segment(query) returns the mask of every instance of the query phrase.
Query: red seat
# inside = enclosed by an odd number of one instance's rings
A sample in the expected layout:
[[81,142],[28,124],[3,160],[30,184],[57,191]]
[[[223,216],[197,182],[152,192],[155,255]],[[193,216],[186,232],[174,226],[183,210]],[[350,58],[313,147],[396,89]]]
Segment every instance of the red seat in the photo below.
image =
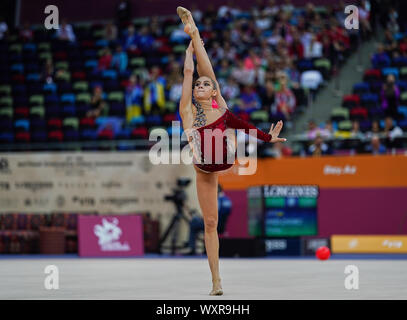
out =
[[77,71],[72,74],[72,78],[75,80],[85,80],[86,78],[86,73],[81,71]]
[[14,114],[16,118],[29,118],[29,108],[25,107],[19,107],[14,110]]
[[62,120],[58,118],[53,118],[48,120],[48,127],[51,128],[58,129],[62,128]]
[[369,69],[364,72],[364,78],[363,76],[364,81],[375,80],[380,80],[381,78],[381,71],[378,69]]
[[350,108],[354,107],[359,106],[360,102],[360,98],[359,95],[355,94],[351,94],[353,95],[346,95],[343,97],[342,104],[345,107]]
[[359,106],[359,107],[352,108],[351,112],[350,110],[350,117],[352,118],[363,119],[367,119],[368,115],[368,110],[366,108],[362,107]]
[[13,82],[24,83],[25,79],[25,76],[21,74],[16,74],[12,76],[12,80]]
[[30,142],[30,133],[28,132],[18,132],[17,134],[16,132],[15,138],[17,142]]
[[85,117],[87,118],[81,118],[80,121],[80,126],[84,128],[95,128],[95,118]]
[[143,139],[148,139],[149,134],[148,133],[148,129],[145,127],[141,127],[133,129],[131,135],[132,137],[138,139],[136,138]]
[[55,52],[54,55],[54,59],[57,60],[66,60],[67,58],[67,53],[63,51],[57,51],[59,52]]
[[110,140],[114,139],[114,133],[113,131],[108,129],[105,129],[101,131],[98,134],[98,138],[102,140]]
[[48,136],[49,140],[54,141],[56,141],[61,142],[63,139],[63,135],[62,131],[52,131],[48,133]]

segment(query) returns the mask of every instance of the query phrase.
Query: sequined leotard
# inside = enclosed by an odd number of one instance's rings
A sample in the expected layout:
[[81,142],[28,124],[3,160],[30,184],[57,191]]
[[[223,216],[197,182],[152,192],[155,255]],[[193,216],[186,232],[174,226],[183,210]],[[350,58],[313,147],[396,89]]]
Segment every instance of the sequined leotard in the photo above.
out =
[[[267,142],[271,141],[271,134],[265,133],[249,123],[239,118],[227,109],[222,115],[222,116],[210,124],[195,129],[193,135],[194,145],[201,151],[199,160],[194,154],[193,161],[194,165],[205,172],[213,172],[225,170],[233,166],[233,162],[231,163],[230,159],[236,159],[236,152],[234,149],[231,155],[231,150],[227,145],[227,138],[223,133],[227,128],[240,129],[244,129],[245,134],[249,134],[249,129],[255,129],[257,133],[257,138]],[[207,137],[212,137],[212,147],[211,149],[207,147],[207,151],[205,153],[205,131]],[[222,144],[216,143],[218,137],[223,139]],[[210,163],[205,163],[205,158],[208,161]],[[228,159],[228,154],[229,156],[229,162]]]

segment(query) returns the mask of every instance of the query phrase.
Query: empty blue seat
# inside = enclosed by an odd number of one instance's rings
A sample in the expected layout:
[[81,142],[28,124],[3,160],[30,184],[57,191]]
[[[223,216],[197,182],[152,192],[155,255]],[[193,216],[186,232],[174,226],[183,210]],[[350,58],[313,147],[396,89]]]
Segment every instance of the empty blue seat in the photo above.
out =
[[129,128],[124,128],[117,132],[116,137],[116,139],[130,139],[131,135],[131,129]]
[[403,114],[404,118],[407,119],[407,106],[398,106],[398,112],[402,114]]
[[25,51],[29,51],[36,52],[36,50],[37,48],[35,43],[26,43],[25,45],[24,43],[23,50]]
[[76,114],[76,107],[72,105],[67,105],[62,107],[62,112],[66,117],[75,116]]
[[150,115],[146,117],[146,122],[151,125],[160,125],[162,123],[162,119],[161,116],[157,115]]
[[399,76],[399,72],[398,68],[388,67],[384,68],[383,68],[381,72],[382,72],[382,76],[386,77],[387,75],[392,74],[395,76],[396,80],[397,80]]
[[370,88],[369,83],[365,82],[360,82],[362,83],[356,83],[353,87],[353,93],[358,94],[364,93],[368,93],[370,90]]
[[51,92],[55,93],[57,90],[57,85],[54,83],[45,83],[43,87],[43,91],[50,92]]
[[15,72],[24,73],[24,65],[20,63],[15,63],[17,64],[13,64],[10,68],[12,72]]
[[397,57],[393,59],[393,65],[400,67],[403,66],[407,66],[407,57],[405,57],[399,56],[401,57]]
[[135,125],[144,124],[146,121],[145,117],[142,115],[141,115],[137,117],[133,117],[130,122],[130,125]]
[[59,100],[58,95],[52,94],[53,95],[49,95],[45,96],[44,101],[46,105],[49,104],[58,104]]
[[30,124],[29,120],[25,119],[19,119],[21,120],[16,120],[15,123],[15,128],[21,129],[21,128],[25,130],[25,131],[29,131],[30,125]]
[[116,70],[103,70],[102,73],[102,77],[106,79],[117,79],[117,74]]
[[397,81],[397,83],[396,83],[399,88],[401,92],[406,91],[407,91],[407,81],[401,80],[402,81]]
[[85,63],[85,67],[88,68],[96,68],[98,65],[98,61],[96,60],[87,60]]
[[14,134],[11,132],[3,132],[5,133],[0,133],[0,142],[5,143],[13,143],[14,141]]
[[75,94],[71,93],[66,93],[61,95],[61,102],[66,103],[74,104],[76,99],[75,96]]
[[104,39],[99,39],[101,40],[97,40],[95,43],[96,46],[99,47],[106,47],[110,44],[109,43],[108,41]]
[[64,133],[64,140],[67,141],[77,141],[79,138],[79,132],[75,130],[65,130]]
[[82,131],[80,135],[82,140],[97,140],[97,132],[94,130],[87,129],[87,130]]
[[40,74],[38,73],[31,73],[27,75],[26,78],[27,81],[40,81]]

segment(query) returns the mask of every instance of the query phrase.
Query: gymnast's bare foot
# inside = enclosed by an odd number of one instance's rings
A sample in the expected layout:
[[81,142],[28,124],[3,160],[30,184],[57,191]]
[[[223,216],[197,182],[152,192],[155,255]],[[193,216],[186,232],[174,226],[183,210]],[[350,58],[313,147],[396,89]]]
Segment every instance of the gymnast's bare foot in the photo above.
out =
[[181,20],[184,25],[185,25],[184,30],[191,38],[197,34],[198,30],[193,19],[191,12],[185,8],[178,5],[177,9],[177,13]]
[[223,295],[223,290],[221,286],[221,279],[219,278],[217,279],[212,279],[213,285],[212,291],[208,294],[213,296],[215,295],[217,296],[219,295]]

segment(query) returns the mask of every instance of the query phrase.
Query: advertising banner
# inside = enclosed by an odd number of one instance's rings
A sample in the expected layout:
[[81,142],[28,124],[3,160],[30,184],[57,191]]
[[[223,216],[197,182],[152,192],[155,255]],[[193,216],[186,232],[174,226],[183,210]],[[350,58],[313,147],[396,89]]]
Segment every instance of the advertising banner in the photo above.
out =
[[96,216],[86,216],[80,215],[78,221],[78,238],[79,256],[84,257],[111,256],[140,256],[144,255],[143,225],[141,215]]
[[191,182],[186,191],[191,208],[199,208],[195,190],[195,171],[191,165],[179,164],[160,164],[154,165],[150,160],[148,152],[125,152],[121,153],[101,152],[69,152],[29,153],[8,153],[0,154],[0,213],[16,212],[27,213],[68,212],[110,214],[125,214],[135,212],[150,212],[153,216],[174,213],[174,205],[164,199],[166,195],[172,195],[178,178],[190,178]]
[[334,253],[407,253],[407,236],[383,235],[334,235],[331,237],[332,251]]

